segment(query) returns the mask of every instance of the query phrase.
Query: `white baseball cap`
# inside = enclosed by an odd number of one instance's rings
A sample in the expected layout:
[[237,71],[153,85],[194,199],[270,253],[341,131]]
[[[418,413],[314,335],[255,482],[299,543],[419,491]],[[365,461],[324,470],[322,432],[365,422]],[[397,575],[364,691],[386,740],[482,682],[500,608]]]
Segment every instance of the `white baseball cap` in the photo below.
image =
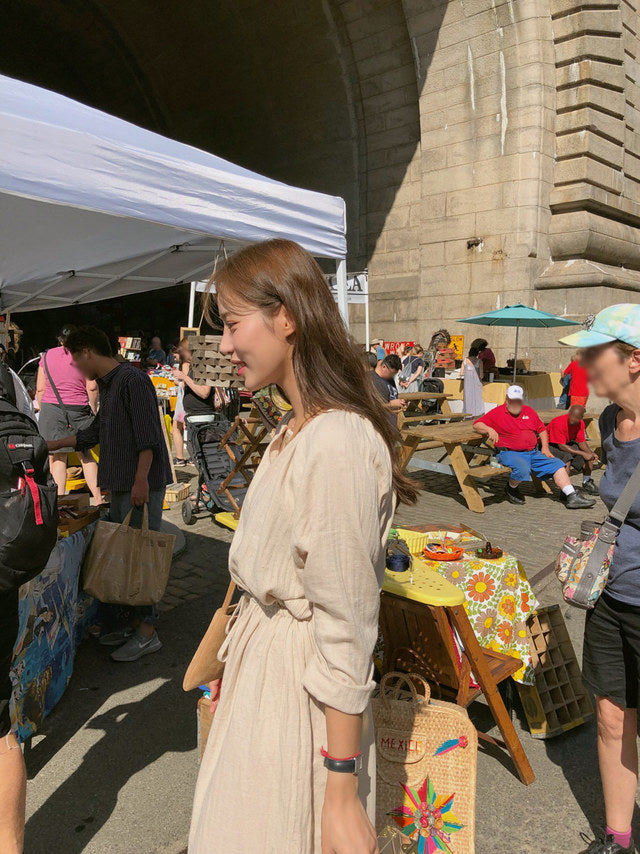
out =
[[507,390],[506,395],[509,399],[522,400],[524,396],[524,392],[522,387],[518,385],[510,385]]

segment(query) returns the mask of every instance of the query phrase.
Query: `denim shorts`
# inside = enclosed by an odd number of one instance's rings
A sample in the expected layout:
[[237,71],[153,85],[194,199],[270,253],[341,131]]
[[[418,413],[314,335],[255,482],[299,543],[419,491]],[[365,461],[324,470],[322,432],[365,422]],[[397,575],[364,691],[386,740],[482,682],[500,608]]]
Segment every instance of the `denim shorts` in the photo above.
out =
[[531,471],[540,479],[544,479],[554,475],[556,471],[564,468],[564,463],[556,457],[549,458],[537,449],[527,451],[501,450],[497,455],[497,460],[504,466],[512,470],[512,480],[520,482],[527,482],[531,480]]

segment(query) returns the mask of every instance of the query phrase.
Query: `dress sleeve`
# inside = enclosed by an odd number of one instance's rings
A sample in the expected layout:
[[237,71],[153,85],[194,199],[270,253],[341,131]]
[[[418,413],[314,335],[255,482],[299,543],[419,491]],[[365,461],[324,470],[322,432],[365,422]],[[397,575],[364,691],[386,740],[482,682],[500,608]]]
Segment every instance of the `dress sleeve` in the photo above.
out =
[[301,568],[304,593],[311,606],[311,620],[315,650],[303,676],[304,689],[319,702],[349,714],[359,714],[366,708],[374,686],[372,655],[378,634],[379,586],[376,571],[381,559],[382,539],[391,520],[393,508],[390,459],[384,457],[384,449],[365,426],[356,423],[346,433],[338,429],[342,424],[329,419],[314,431],[312,443],[304,447],[304,459],[299,472],[299,512],[293,527],[294,558]]

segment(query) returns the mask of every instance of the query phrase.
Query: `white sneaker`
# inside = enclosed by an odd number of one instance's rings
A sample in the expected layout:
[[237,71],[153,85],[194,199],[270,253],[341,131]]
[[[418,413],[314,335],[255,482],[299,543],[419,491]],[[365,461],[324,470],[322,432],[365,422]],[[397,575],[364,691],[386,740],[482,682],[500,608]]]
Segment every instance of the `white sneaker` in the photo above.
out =
[[136,631],[130,639],[110,655],[114,661],[127,662],[135,661],[148,654],[154,653],[161,649],[162,644],[155,630],[151,637],[146,637],[141,632]]

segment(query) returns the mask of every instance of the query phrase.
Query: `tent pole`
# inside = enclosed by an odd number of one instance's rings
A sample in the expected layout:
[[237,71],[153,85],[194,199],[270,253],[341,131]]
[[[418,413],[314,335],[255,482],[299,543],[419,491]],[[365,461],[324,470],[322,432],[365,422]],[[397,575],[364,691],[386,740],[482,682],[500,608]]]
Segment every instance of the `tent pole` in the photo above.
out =
[[369,305],[369,301],[368,286],[367,289],[367,293],[365,299],[365,337],[366,351],[368,352],[370,348],[370,322]]
[[513,379],[514,385],[516,380],[517,367],[518,345],[519,330],[520,326],[516,326],[515,352],[514,357],[514,362]]
[[191,281],[190,284],[189,311],[188,309],[188,327],[193,328],[195,305],[196,285],[196,281]]
[[346,259],[337,259],[336,264],[337,294],[337,300],[338,308],[347,329],[349,328],[348,302],[347,285]]

